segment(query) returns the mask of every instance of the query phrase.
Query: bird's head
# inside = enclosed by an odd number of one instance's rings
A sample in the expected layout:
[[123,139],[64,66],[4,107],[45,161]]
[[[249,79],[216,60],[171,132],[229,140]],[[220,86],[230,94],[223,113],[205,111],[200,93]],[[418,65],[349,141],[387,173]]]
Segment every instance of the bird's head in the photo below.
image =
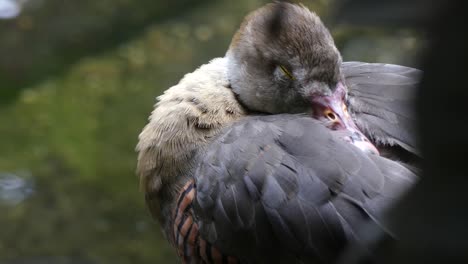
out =
[[327,122],[329,127],[335,130],[346,129],[359,134],[367,140],[354,123],[346,108],[347,90],[340,70],[342,59],[330,33],[318,16],[304,6],[281,2],[269,4],[253,12],[246,17],[240,28],[234,36],[226,56],[228,60],[228,77],[232,88],[241,103],[249,110],[268,114],[291,113],[306,113],[320,120]]

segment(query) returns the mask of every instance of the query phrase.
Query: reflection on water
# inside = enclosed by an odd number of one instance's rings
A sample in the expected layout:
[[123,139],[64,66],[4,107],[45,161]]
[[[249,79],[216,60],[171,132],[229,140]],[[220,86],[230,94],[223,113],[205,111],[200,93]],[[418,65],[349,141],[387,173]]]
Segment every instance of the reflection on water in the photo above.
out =
[[20,176],[12,173],[0,173],[0,203],[10,205],[16,205],[24,200],[30,196],[34,193],[34,183],[29,174],[30,173],[21,173],[24,175]]
[[20,7],[16,1],[10,0],[0,0],[0,19],[8,19],[16,17],[20,12]]
[[22,7],[23,4],[29,0],[0,0],[0,19],[10,19],[14,18],[20,14]]

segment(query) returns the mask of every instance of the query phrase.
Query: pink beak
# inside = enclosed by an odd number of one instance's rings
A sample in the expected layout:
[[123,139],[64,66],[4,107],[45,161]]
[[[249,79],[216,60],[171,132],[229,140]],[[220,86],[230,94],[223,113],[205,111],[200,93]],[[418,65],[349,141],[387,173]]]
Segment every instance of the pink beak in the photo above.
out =
[[346,91],[344,85],[340,82],[337,86],[333,94],[328,96],[318,95],[311,95],[311,102],[313,106],[314,117],[319,120],[325,121],[330,129],[339,131],[343,129],[344,139],[347,141],[367,153],[380,154],[377,149],[363,133],[359,130],[348,111],[345,103],[344,102],[344,98]]

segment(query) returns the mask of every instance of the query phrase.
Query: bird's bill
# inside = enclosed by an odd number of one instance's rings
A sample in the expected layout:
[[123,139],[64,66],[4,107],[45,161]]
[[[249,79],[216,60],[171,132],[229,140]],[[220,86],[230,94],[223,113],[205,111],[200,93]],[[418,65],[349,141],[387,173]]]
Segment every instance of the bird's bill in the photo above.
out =
[[324,121],[330,129],[338,131],[343,135],[344,140],[354,145],[363,151],[367,153],[380,154],[377,149],[370,141],[359,129],[352,118],[352,117],[348,111],[345,101],[346,87],[340,82],[332,94],[327,96],[321,95],[311,95],[311,101],[313,109],[313,114],[316,119]]

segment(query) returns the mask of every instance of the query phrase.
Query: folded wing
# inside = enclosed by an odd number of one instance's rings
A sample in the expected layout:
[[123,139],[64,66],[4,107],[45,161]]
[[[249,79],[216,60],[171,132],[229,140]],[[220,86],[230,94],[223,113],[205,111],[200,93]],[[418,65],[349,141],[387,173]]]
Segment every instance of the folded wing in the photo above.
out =
[[415,124],[416,124],[415,105],[415,100],[417,86],[422,75],[422,71],[412,68],[403,66],[388,64],[353,62],[344,62],[342,65],[342,71],[345,77],[345,81],[349,90],[349,103],[348,107],[353,114],[357,125],[377,146],[382,148],[391,147],[400,147],[414,155],[419,156]]
[[382,212],[396,201],[414,182],[416,176],[400,164],[375,155],[367,155],[352,145],[343,141],[317,121],[307,117],[294,115],[279,115],[275,116],[249,117],[227,129],[220,137],[211,144],[200,159],[200,164],[194,175],[196,186],[196,197],[194,201],[194,211],[201,236],[226,254],[236,256],[241,260],[254,263],[279,263],[284,258],[295,258],[301,261],[329,262],[335,259],[347,243],[356,239],[357,228],[370,221],[378,223]]

